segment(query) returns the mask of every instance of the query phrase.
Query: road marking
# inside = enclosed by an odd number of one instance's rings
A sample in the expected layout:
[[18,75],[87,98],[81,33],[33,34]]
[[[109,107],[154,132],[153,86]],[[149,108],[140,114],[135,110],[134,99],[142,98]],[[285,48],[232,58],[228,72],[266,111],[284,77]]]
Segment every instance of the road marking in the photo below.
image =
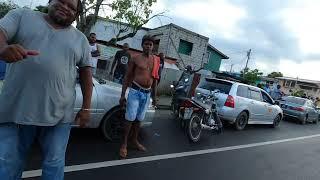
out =
[[[282,143],[289,142],[314,138],[320,137],[320,134],[316,134],[314,135],[306,136],[294,138],[278,140],[256,143],[241,145],[240,145],[218,148],[202,150],[193,151],[185,152],[160,155],[151,156],[136,158],[121,160],[117,160],[86,164],[78,165],[66,166],[64,171],[67,173],[68,172],[73,172],[87,170],[102,168],[117,166],[124,165],[139,163],[154,161],[170,159],[199,155],[215,153],[227,151],[236,150],[261,146],[277,144]],[[23,172],[23,176],[21,177],[26,178],[37,177],[41,176],[42,171],[40,170],[30,170],[32,171],[27,171]]]

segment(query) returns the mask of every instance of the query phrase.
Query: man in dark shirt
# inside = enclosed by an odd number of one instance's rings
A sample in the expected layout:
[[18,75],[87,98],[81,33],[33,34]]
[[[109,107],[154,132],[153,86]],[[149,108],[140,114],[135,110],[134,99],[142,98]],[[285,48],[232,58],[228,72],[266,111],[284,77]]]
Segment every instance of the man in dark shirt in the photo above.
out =
[[164,53],[160,52],[162,53],[159,53],[160,61],[159,76],[158,85],[160,82],[161,78],[161,74],[164,67],[164,63],[165,57]]
[[131,56],[129,52],[128,53],[129,47],[128,43],[125,43],[123,46],[123,50],[117,51],[113,62],[112,65],[110,74],[114,81],[115,82],[122,84],[123,82],[123,80],[128,68],[128,64],[131,58]]

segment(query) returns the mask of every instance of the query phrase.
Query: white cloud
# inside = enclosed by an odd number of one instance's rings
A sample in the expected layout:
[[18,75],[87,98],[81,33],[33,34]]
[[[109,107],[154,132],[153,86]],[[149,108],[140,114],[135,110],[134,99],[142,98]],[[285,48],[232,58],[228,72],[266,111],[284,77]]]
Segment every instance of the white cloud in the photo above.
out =
[[218,33],[222,35],[227,38],[234,38],[239,33],[237,27],[236,29],[236,24],[238,21],[246,16],[246,14],[244,10],[238,7],[231,4],[227,1],[223,0],[210,0],[212,1],[204,0],[192,0],[190,1],[184,1],[183,3],[175,4],[171,7],[170,11],[173,16],[183,19],[185,19],[191,23],[195,23],[201,27],[201,31],[203,31],[198,33],[203,33],[208,36],[214,35]]
[[320,61],[305,61],[302,63],[296,63],[292,61],[287,59],[284,59],[280,61],[279,67],[285,76],[302,78],[304,79],[319,80],[320,78],[319,69],[320,65]]
[[306,54],[311,53],[320,53],[320,48],[319,44],[320,40],[320,23],[319,19],[320,13],[319,9],[320,5],[320,1],[312,0],[306,0],[304,1],[300,1],[294,4],[294,6],[283,11],[283,17],[285,23],[289,28],[296,36],[299,40],[299,46],[302,51]]

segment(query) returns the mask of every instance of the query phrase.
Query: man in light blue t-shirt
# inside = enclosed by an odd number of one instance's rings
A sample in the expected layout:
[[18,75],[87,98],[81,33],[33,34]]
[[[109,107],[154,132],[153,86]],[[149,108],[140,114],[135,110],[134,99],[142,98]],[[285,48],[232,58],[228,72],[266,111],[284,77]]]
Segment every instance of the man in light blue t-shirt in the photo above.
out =
[[77,114],[75,122],[84,127],[89,120],[92,90],[92,81],[89,43],[85,36],[71,25],[79,14],[81,7],[80,0],[49,0],[48,14],[25,9],[18,9],[10,11],[5,17],[0,20],[0,59],[6,61],[8,67],[0,99],[0,180],[20,179],[23,171],[27,153],[34,140],[38,141],[43,152],[42,179],[47,180],[62,180],[64,176],[65,153],[68,141],[71,126],[75,97],[75,89],[78,65],[81,88],[83,95],[83,103],[82,108]]

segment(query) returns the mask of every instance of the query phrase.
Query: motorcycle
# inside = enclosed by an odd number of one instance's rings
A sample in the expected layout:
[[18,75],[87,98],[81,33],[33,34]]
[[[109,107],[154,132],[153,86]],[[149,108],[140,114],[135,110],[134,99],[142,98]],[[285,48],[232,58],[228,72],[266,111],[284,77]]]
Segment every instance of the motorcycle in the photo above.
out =
[[172,94],[171,109],[174,116],[174,117],[178,117],[178,112],[180,103],[187,97],[188,89],[189,78],[184,78],[183,80],[178,82],[173,85],[170,86],[172,90],[171,89]]
[[203,69],[204,68],[201,68],[197,70],[192,70],[191,66],[187,66],[183,73],[182,74],[178,82],[174,82],[173,85],[170,85],[171,90],[172,94],[171,109],[173,114],[175,118],[178,117],[178,113],[180,106],[181,102],[187,99],[188,94],[190,89],[193,77],[193,75]]
[[217,99],[215,94],[220,92],[217,90],[211,91],[210,95],[205,96],[199,93],[195,97],[190,99],[186,99],[181,103],[179,111],[179,116],[185,123],[185,131],[188,137],[191,142],[195,143],[199,141],[203,130],[207,130],[219,133],[220,134],[222,130],[222,124],[217,112],[217,108],[216,101]]

